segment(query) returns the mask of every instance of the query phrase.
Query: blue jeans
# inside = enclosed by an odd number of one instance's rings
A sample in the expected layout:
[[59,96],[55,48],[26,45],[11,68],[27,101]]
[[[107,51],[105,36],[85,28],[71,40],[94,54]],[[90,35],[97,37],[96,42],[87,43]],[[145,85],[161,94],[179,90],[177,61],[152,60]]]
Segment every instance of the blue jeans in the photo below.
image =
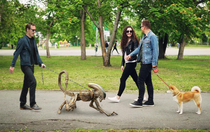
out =
[[141,64],[141,67],[139,73],[138,83],[139,93],[138,102],[142,103],[145,91],[145,84],[147,85],[148,99],[148,101],[153,102],[153,96],[154,92],[153,87],[151,76],[152,64]]
[[31,108],[35,103],[36,105],[35,98],[36,82],[36,80],[34,76],[34,66],[31,66],[21,65],[21,69],[24,74],[24,79],[22,91],[20,97],[20,106],[24,106],[26,104],[27,100],[28,87],[29,89],[30,87],[30,92],[29,90],[30,96],[30,104]]

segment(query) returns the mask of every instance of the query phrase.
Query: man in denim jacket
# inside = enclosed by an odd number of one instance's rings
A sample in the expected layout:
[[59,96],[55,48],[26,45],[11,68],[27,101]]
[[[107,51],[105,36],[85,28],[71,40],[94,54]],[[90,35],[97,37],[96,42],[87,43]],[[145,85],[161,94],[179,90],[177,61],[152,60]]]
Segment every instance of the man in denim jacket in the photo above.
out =
[[[126,58],[128,60],[133,56],[134,56],[138,54],[137,62],[141,62],[141,68],[140,68],[138,81],[139,87],[139,96],[137,100],[130,104],[131,106],[136,107],[142,107],[142,105],[147,106],[154,106],[153,96],[154,92],[153,87],[151,75],[151,71],[152,69],[156,69],[158,64],[158,58],[159,52],[158,43],[158,39],[156,35],[151,31],[151,26],[149,21],[148,20],[144,20],[141,24],[141,29],[144,34],[138,47],[138,48],[128,55]],[[148,95],[148,101],[146,101],[143,105],[142,103],[145,91],[145,87],[144,83],[146,83],[147,87]],[[155,72],[158,72],[158,70],[155,70]]]

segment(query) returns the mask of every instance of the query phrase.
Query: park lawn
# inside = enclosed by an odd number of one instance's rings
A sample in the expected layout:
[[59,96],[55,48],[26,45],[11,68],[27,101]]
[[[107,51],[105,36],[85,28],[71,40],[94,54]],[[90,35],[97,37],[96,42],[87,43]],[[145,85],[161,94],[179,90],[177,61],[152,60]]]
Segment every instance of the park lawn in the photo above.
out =
[[[58,73],[65,69],[68,72],[70,81],[69,81],[67,89],[70,90],[83,90],[85,89],[79,85],[83,85],[86,89],[89,82],[96,83],[102,86],[105,91],[115,92],[119,89],[120,79],[122,73],[120,69],[121,61],[121,56],[111,56],[111,67],[103,67],[102,57],[94,56],[87,56],[87,60],[80,60],[80,56],[51,56],[51,58],[46,58],[45,56],[41,56],[42,61],[46,64],[47,68],[42,71],[39,66],[35,66],[35,75],[37,82],[37,89],[42,90],[59,90],[58,81]],[[176,60],[177,56],[167,56],[167,59],[159,60],[158,66],[159,70],[158,74],[166,83],[174,85],[182,91],[189,91],[194,86],[199,86],[203,92],[210,92],[210,56],[205,55],[203,56],[187,56],[185,55],[183,60]],[[20,68],[20,63],[19,59],[17,60],[14,72],[11,74],[9,73],[9,69],[13,56],[0,56],[0,84],[1,82],[0,90],[8,90],[21,89],[23,84],[23,74]],[[168,88],[158,77],[155,73],[152,73],[153,84],[154,86],[155,92],[165,92]],[[136,86],[131,77],[129,77],[126,83],[127,84],[125,92],[135,92],[138,90]],[[140,65],[139,62],[136,68],[138,74]],[[64,86],[64,77],[62,77],[62,82]],[[44,85],[42,79],[42,72],[43,73]]]

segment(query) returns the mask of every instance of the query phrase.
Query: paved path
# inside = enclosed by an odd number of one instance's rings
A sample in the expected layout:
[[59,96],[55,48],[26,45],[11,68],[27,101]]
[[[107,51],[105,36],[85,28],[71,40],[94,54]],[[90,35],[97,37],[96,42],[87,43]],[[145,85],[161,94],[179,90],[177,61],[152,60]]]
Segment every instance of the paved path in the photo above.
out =
[[[81,56],[81,50],[50,50],[50,55],[53,56]],[[190,49],[186,48],[184,51],[184,55],[210,55],[210,48],[206,48],[194,49],[196,48]],[[89,56],[96,56],[94,55],[100,56],[102,55],[101,50],[100,48],[97,53],[97,55],[94,50],[95,49],[91,49],[87,48],[86,51],[86,55]],[[178,55],[178,48],[167,48],[166,53],[166,55]],[[15,50],[0,50],[0,55],[13,55],[14,51]],[[39,50],[39,54],[42,56],[46,56],[46,50]],[[115,52],[114,50],[113,55],[118,55],[116,51]],[[120,52],[120,56],[122,54],[120,49],[117,50]]]
[[[89,107],[89,102],[77,101],[77,108],[73,111],[66,112],[64,108],[61,114],[57,114],[57,111],[64,99],[62,91],[51,91],[37,90],[36,95],[36,100],[38,105],[42,107],[42,111],[24,110],[19,110],[19,100],[20,90],[1,90],[0,93],[0,130],[13,130],[17,131],[21,129],[24,130],[42,131],[59,130],[74,130],[78,128],[83,129],[206,129],[210,130],[210,113],[209,115],[210,107],[210,93],[202,93],[203,102],[202,103],[202,114],[200,115],[196,114],[197,109],[193,101],[188,103],[184,104],[184,112],[181,116],[176,112],[177,108],[177,104],[172,100],[172,95],[167,93],[155,93],[155,106],[153,107],[133,108],[129,106],[129,103],[133,102],[133,99],[137,97],[137,94],[123,94],[122,98],[120,103],[111,103],[108,99],[104,100],[100,103],[102,107],[105,111],[109,113],[113,111],[117,112],[119,114],[115,116],[108,117]],[[117,93],[112,93],[108,92],[107,97],[115,95]]]

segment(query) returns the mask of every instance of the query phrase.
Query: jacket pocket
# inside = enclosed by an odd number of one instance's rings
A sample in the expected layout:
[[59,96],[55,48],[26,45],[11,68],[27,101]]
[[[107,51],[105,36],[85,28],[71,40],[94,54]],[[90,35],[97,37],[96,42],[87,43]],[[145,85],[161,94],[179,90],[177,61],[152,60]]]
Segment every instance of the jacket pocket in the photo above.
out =
[[152,41],[148,40],[144,40],[144,43],[143,41],[145,48],[150,48],[151,47],[151,43],[150,42]]

